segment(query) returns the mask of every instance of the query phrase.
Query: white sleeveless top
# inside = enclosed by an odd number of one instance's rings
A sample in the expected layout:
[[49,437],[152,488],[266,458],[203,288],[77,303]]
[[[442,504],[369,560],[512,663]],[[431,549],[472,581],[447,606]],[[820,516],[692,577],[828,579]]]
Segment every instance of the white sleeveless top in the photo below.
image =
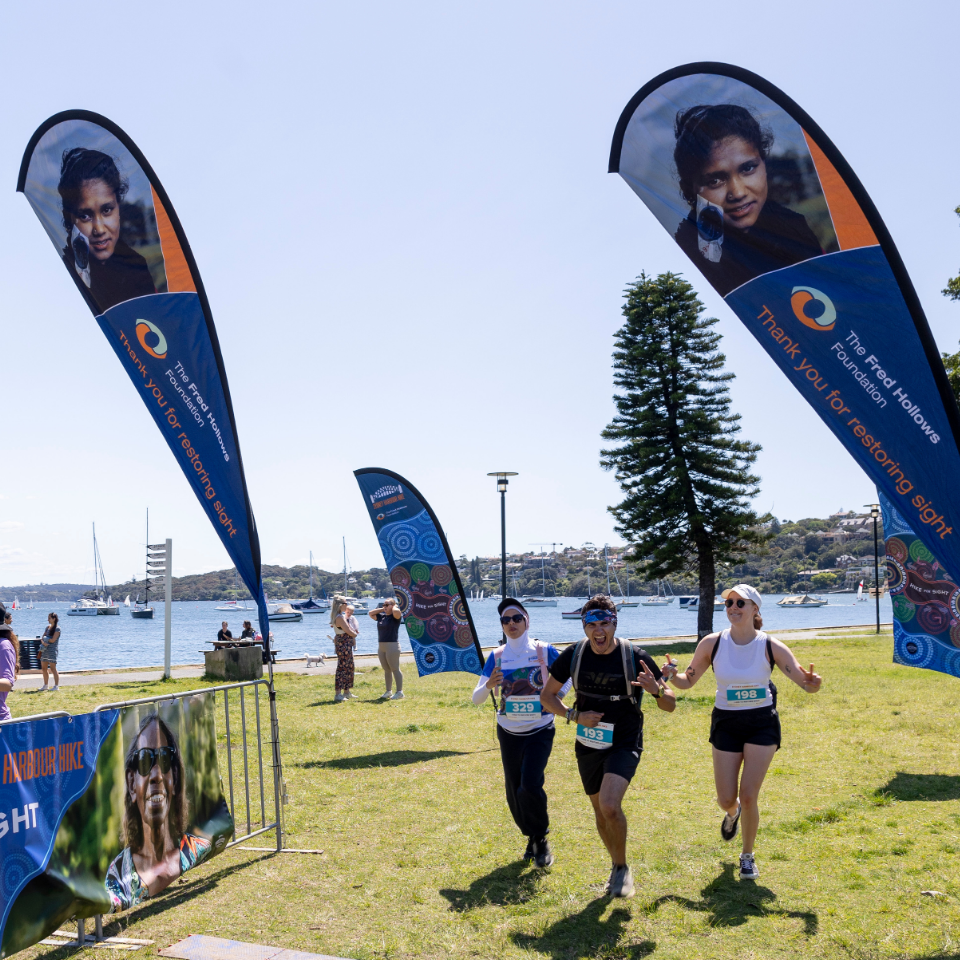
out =
[[767,656],[767,634],[761,631],[752,642],[740,646],[731,639],[730,630],[726,629],[720,635],[719,642],[713,664],[717,682],[715,705],[720,710],[735,711],[773,706],[770,684],[772,668]]

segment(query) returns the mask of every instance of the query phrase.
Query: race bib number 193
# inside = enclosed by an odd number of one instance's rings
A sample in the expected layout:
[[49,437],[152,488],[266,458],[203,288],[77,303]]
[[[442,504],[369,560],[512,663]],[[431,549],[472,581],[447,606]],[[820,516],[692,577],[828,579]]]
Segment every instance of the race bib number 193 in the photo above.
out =
[[588,727],[578,723],[576,737],[577,741],[589,747],[597,749],[609,749],[612,745],[614,724],[600,722],[594,727]]

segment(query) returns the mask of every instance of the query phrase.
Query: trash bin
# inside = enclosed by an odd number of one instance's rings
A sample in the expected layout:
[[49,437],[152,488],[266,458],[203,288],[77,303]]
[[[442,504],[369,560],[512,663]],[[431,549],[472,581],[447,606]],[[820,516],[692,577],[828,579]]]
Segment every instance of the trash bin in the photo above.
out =
[[25,638],[19,640],[19,664],[20,670],[41,670],[40,653],[41,637],[36,637],[35,639]]

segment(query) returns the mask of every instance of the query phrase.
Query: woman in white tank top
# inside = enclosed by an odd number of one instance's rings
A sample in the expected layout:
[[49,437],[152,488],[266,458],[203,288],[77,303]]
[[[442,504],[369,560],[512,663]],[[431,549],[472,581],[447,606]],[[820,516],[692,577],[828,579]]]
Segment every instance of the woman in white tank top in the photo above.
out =
[[682,672],[668,657],[662,673],[680,690],[692,688],[712,664],[717,685],[710,737],[718,804],[724,812],[720,835],[725,840],[733,840],[742,819],[741,879],[755,879],[759,874],[753,854],[759,823],[758,796],[767,771],[780,742],[780,721],[776,709],[776,688],[770,679],[774,665],[809,694],[818,692],[823,679],[814,672],[813,664],[805,671],[786,645],[762,632],[761,597],[755,588],[742,584],[723,592],[730,628],[701,639],[690,665]]

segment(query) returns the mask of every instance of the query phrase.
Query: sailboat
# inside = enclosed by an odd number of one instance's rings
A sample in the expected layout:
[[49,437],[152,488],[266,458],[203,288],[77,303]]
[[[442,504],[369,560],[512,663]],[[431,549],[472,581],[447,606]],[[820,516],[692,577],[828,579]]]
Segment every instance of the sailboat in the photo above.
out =
[[[631,608],[639,606],[639,601],[632,601],[623,596],[623,591],[621,586],[615,568],[614,570],[614,579],[620,593],[620,600],[615,604],[619,607],[626,607]],[[607,561],[608,579],[608,591],[609,589],[609,561]],[[605,560],[606,558],[606,544],[605,546]],[[628,589],[629,587],[629,576],[628,578]]]
[[344,559],[343,576],[344,580],[343,587],[343,594],[346,598],[348,603],[354,607],[354,612],[369,612],[366,603],[362,599],[352,598],[348,595],[348,570],[347,557],[344,536],[343,541],[343,555]]
[[541,551],[542,597],[528,596],[520,598],[525,607],[557,607],[557,598],[546,598],[545,563],[544,553]]
[[856,602],[866,602],[868,598],[863,595],[864,582],[862,579],[859,583],[857,593]]
[[330,610],[330,603],[325,599],[318,602],[313,596],[312,550],[309,554],[309,579],[310,583],[309,596],[308,600],[298,601],[291,601],[291,605],[295,610],[299,610],[304,614],[315,614],[324,612]]
[[658,580],[658,592],[656,596],[648,597],[642,601],[642,605],[647,606],[665,606],[673,603],[676,598],[671,591],[668,597],[663,588],[664,581]]
[[247,611],[248,609],[246,600],[239,600],[239,588],[238,573],[235,567],[235,581],[234,598],[231,600],[223,600],[215,609],[219,611]]
[[71,604],[67,612],[67,616],[82,616],[119,615],[120,610],[119,606],[113,603],[112,597],[106,595],[106,586],[102,568],[102,564],[96,539],[94,522],[93,529],[94,569],[95,581],[93,591],[94,597],[84,597]]
[[[154,608],[149,605],[150,576],[149,563],[150,559],[149,536],[149,508],[147,508],[146,517],[146,546],[145,577],[144,584],[145,598],[143,604],[140,603],[139,593],[134,607],[131,611],[131,617],[138,619],[153,619],[154,615]],[[129,605],[129,596],[127,599],[127,605]]]

